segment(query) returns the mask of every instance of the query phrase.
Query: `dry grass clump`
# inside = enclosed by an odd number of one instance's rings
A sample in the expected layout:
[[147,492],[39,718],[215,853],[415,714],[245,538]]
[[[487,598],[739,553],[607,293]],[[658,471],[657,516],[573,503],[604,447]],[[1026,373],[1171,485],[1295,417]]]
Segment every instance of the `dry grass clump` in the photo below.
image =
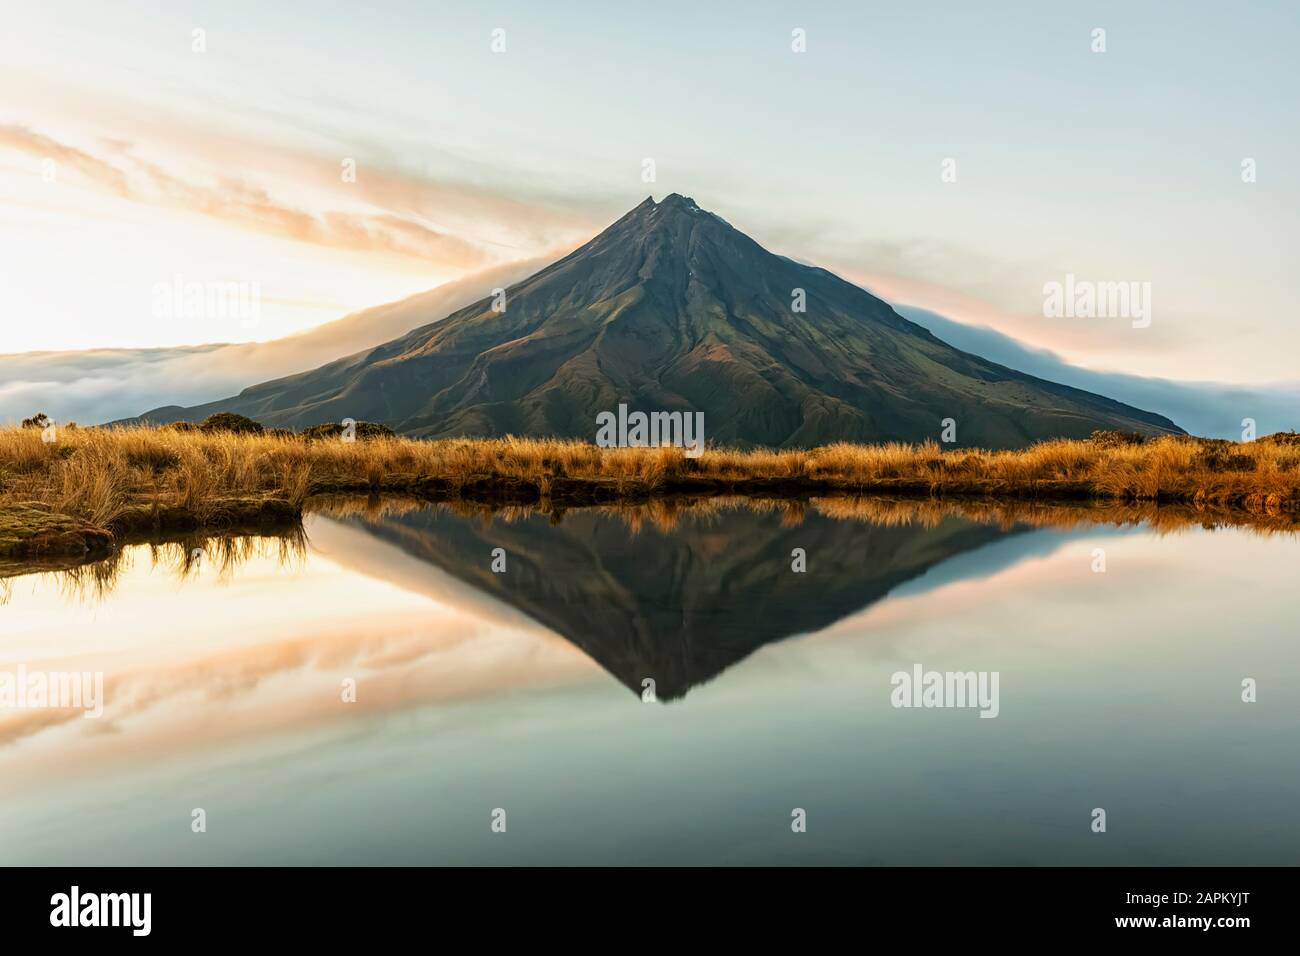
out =
[[1138,442],[1105,434],[1091,441],[1046,441],[1020,451],[947,450],[933,442],[866,446],[838,443],[805,450],[738,450],[712,447],[693,459],[677,448],[601,448],[579,441],[514,438],[419,441],[378,434],[365,441],[307,440],[286,433],[140,428],[63,430],[49,443],[36,428],[0,428],[0,508],[26,502],[107,528],[126,511],[144,506],[182,508],[204,521],[221,512],[224,500],[272,497],[299,509],[310,495],[332,492],[418,493],[434,480],[447,496],[491,497],[498,489],[523,488],[535,498],[599,485],[605,500],[687,493],[809,496],[833,492],[1005,497],[1028,499],[1088,498],[1229,505],[1266,513],[1300,506],[1300,447],[1286,433],[1245,444],[1170,437]]

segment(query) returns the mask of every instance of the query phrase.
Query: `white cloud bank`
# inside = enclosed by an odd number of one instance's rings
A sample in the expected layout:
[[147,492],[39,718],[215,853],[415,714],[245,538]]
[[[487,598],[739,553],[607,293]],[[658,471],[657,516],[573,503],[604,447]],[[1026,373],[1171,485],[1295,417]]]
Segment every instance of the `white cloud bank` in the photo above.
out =
[[0,424],[13,424],[41,410],[59,423],[97,424],[133,416],[162,405],[192,405],[227,397],[257,383],[311,369],[341,357],[374,346],[432,322],[491,294],[492,288],[511,285],[547,264],[541,260],[526,260],[486,270],[400,301],[358,312],[303,333],[264,343],[218,344],[152,349],[112,349],[0,354]]

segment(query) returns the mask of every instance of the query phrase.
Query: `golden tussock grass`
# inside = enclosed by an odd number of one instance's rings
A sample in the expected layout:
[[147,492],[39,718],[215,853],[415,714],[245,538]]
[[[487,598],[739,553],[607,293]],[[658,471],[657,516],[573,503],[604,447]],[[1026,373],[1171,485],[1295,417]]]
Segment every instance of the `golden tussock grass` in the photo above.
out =
[[[1050,440],[1020,451],[946,450],[934,442],[865,446],[840,443],[804,450],[708,449],[697,459],[676,448],[600,448],[584,442],[518,438],[423,441],[386,437],[348,443],[337,439],[310,441],[292,435],[209,433],[140,427],[62,429],[48,444],[39,429],[0,428],[0,509],[35,508],[105,528],[142,509],[180,509],[202,526],[221,521],[232,500],[277,499],[297,511],[314,494],[364,491],[452,499],[463,497],[527,505],[540,498],[572,503],[615,503],[622,497],[637,499],[736,494],[768,498],[882,494],[1046,501],[1072,499],[1127,503],[1162,502],[1267,515],[1295,511],[1300,504],[1300,447],[1279,438],[1232,444],[1171,437],[1135,444]],[[663,503],[657,513],[637,519],[671,523],[674,504]],[[802,504],[786,503],[790,521],[798,521]]]

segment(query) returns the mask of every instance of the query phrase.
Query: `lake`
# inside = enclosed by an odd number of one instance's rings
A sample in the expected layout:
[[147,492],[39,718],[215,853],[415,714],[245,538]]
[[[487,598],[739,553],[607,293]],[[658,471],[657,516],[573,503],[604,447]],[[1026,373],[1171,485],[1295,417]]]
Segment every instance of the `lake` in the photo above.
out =
[[[103,674],[102,717],[69,707],[0,708],[0,864],[1295,864],[1300,861],[1299,540],[1244,528],[981,518],[903,503],[778,505],[723,502],[707,507],[481,514],[444,507],[337,502],[307,518],[302,536],[133,545],[102,566],[21,574],[0,581],[0,672]],[[996,677],[995,709],[938,688],[928,707],[918,685],[930,673]]]

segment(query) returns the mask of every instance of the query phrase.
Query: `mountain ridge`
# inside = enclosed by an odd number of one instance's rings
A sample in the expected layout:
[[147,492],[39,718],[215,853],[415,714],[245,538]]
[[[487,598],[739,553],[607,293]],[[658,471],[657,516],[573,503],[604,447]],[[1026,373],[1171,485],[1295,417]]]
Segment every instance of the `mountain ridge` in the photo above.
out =
[[650,196],[574,251],[505,289],[392,340],[304,372],[251,386],[231,398],[185,409],[170,405],[143,414],[141,421],[199,420],[219,410],[242,413],[272,426],[299,427],[347,418],[381,421],[412,437],[528,435],[592,439],[596,413],[624,404],[647,411],[703,411],[708,437],[726,445],[796,447],[839,441],[913,441],[939,436],[944,418],[956,420],[956,444],[1016,448],[1049,437],[1085,437],[1095,429],[1116,428],[1149,434],[1182,433],[1170,419],[1088,392],[1027,375],[953,348],[870,293],[826,270],[776,255],[690,198],[675,193],[656,203]]

